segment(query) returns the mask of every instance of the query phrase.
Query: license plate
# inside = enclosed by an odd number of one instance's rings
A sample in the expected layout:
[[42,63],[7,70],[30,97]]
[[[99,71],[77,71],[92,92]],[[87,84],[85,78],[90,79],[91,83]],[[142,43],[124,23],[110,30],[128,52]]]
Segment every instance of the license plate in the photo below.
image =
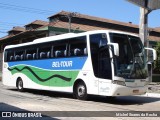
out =
[[139,90],[133,90],[133,93],[139,93]]

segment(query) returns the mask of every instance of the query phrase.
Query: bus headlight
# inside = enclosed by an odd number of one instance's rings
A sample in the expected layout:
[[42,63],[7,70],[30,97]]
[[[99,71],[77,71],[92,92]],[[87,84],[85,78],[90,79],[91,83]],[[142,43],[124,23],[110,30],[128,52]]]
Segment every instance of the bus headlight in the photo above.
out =
[[126,86],[125,82],[123,81],[113,80],[112,83],[115,84],[119,85]]

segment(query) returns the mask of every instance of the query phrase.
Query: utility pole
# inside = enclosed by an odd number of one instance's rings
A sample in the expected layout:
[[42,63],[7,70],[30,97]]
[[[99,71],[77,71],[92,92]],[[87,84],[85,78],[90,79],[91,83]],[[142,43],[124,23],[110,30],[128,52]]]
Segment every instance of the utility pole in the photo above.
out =
[[[141,39],[143,44],[144,44],[145,47],[149,47],[148,34],[148,14],[152,11],[141,7],[140,8],[140,18],[139,31],[139,35]],[[148,0],[146,2],[147,5]]]
[[148,47],[149,46],[148,37],[147,39],[148,35],[148,14],[152,11],[158,9],[160,9],[160,0],[127,0],[127,1],[132,3],[140,7],[140,18],[139,31],[139,35],[141,39],[143,44],[144,44],[145,47]]
[[65,16],[68,18],[69,25],[68,28],[70,34],[71,31],[71,24],[72,20],[71,22],[72,17],[73,17],[77,16],[77,12],[71,12],[73,13],[69,13],[69,14]]

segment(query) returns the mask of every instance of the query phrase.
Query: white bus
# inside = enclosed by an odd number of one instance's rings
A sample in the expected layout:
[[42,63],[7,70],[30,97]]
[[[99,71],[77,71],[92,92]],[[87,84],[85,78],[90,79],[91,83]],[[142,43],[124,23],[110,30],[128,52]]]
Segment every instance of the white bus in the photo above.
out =
[[[15,45],[10,45],[5,47],[4,51],[3,62],[3,71],[2,76],[3,84],[9,86],[15,86],[19,91],[23,91],[24,88],[45,90],[54,91],[73,93],[74,96],[79,99],[86,99],[89,94],[95,95],[110,96],[122,96],[144,94],[147,90],[147,85],[149,82],[149,77],[147,67],[147,63],[145,54],[145,50],[139,37],[135,35],[127,33],[114,31],[102,30],[92,31],[81,33],[71,33],[37,39],[32,42]],[[153,51],[153,58],[156,59],[156,55],[154,49],[148,49]]]

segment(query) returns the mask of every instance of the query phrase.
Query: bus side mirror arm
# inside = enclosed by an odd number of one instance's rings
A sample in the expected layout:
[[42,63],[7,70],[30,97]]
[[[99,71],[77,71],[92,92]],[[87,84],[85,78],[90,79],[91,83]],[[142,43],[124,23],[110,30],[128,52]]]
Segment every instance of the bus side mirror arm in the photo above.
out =
[[154,62],[157,58],[156,50],[152,48],[149,48],[145,47],[145,50],[149,50],[146,52],[151,51],[152,51],[153,55],[153,60]]
[[107,45],[112,47],[113,49],[113,51],[114,55],[119,56],[119,47],[118,43],[108,43]]

